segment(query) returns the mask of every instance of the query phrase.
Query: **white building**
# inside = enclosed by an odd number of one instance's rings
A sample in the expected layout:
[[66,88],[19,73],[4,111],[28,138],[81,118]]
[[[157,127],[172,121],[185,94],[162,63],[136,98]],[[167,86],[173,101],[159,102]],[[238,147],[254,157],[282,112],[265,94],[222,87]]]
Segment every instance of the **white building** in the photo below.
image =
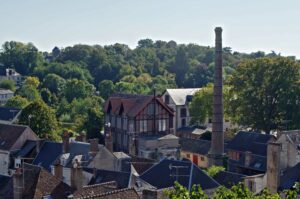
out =
[[189,106],[189,102],[191,102],[193,96],[196,92],[200,90],[200,88],[188,88],[184,89],[166,89],[162,96],[163,101],[175,111],[174,120],[173,124],[174,124],[175,129],[178,129],[182,127],[189,126],[190,124],[191,116],[190,118]]
[[14,92],[10,90],[2,89],[0,89],[0,105],[4,105],[8,100],[9,99],[14,96]]
[[22,76],[13,69],[7,68],[8,69],[4,69],[6,70],[0,73],[0,81],[5,80],[11,80],[15,82],[17,86],[18,85],[20,84],[22,80]]

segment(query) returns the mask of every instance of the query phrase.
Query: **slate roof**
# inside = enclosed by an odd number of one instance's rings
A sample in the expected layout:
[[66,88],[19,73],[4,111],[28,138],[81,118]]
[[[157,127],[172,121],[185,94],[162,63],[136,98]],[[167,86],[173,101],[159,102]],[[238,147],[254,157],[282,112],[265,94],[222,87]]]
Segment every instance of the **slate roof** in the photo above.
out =
[[0,107],[0,120],[7,121],[11,121],[15,118],[13,117],[16,117],[21,110],[19,109],[14,108]]
[[230,188],[234,185],[238,184],[239,182],[243,182],[245,175],[240,174],[227,171],[220,171],[213,177],[218,183],[226,187],[226,188]]
[[290,168],[286,170],[280,178],[280,184],[279,188],[280,190],[289,189],[293,187],[296,182],[300,182],[300,163],[299,163],[293,167]]
[[[263,173],[266,171],[267,167],[267,158],[266,156],[262,156],[253,154],[251,154],[251,158],[250,165],[248,166],[245,165],[245,153],[241,153],[240,156],[239,160],[236,160],[228,159],[229,166],[230,168],[232,164],[233,165],[249,169],[256,170],[257,172],[255,173]],[[230,169],[229,169],[230,171],[232,170]]]
[[[111,112],[115,114],[119,114],[120,110],[123,110],[126,115],[130,117],[135,117],[141,111],[154,99],[154,95],[145,95],[125,94],[115,94],[111,96],[106,100],[104,108],[105,112],[108,112],[109,109],[111,109]],[[163,106],[169,113],[173,115],[174,111],[169,107],[158,97],[156,97],[156,102]]]
[[14,92],[10,90],[6,89],[0,89],[0,95],[3,94],[13,94]]
[[128,172],[114,171],[99,169],[96,170],[96,173],[94,173],[94,169],[88,168],[83,168],[83,170],[92,174],[94,174],[94,175],[89,183],[89,185],[104,183],[114,181],[117,183],[119,189],[120,188],[127,188],[129,184],[131,174]]
[[51,171],[51,167],[50,167],[59,156],[61,155],[62,151],[62,143],[60,143],[49,141],[45,141],[42,145],[40,151],[37,155],[33,161],[34,166],[35,165],[39,165],[45,169],[49,171]]
[[33,151],[36,147],[36,145],[37,141],[31,140],[27,140],[22,147],[15,155],[15,157],[27,157],[27,155]]
[[202,89],[200,88],[186,88],[182,89],[178,88],[180,89],[166,89],[165,93],[166,92],[169,93],[170,96],[176,105],[185,105],[189,102],[187,102],[187,98],[190,96],[192,96],[198,91]]
[[266,156],[267,154],[267,146],[268,142],[276,138],[272,135],[264,134],[253,132],[249,132],[241,131],[237,133],[237,134],[228,144],[227,146],[228,150],[232,150],[244,152],[248,151],[252,153],[257,155]]
[[[184,186],[190,190],[192,185],[196,184],[201,186],[203,190],[217,188],[219,185],[215,180],[210,177],[198,167],[189,161],[181,161],[166,159],[164,159],[149,169],[140,176],[140,178],[158,189],[168,188],[174,186],[174,182],[177,181]],[[177,166],[178,173],[175,171]],[[176,172],[178,175],[177,177]]]
[[11,177],[0,175],[0,198],[3,199],[9,199],[13,198],[13,181]]
[[4,124],[0,124],[0,150],[5,150],[9,151],[13,146],[18,139],[24,132],[29,127],[20,125]]
[[181,150],[190,152],[205,155],[207,155],[210,149],[211,142],[207,140],[199,139],[184,138],[180,138],[179,142],[181,146]]

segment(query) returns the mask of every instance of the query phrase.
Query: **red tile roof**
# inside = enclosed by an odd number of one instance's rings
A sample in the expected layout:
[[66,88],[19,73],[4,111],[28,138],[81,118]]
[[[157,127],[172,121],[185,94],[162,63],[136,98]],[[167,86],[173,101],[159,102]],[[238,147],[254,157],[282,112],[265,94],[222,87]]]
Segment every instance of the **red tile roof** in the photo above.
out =
[[[110,108],[111,109],[110,111],[115,114],[119,114],[119,112],[123,106],[123,109],[124,113],[130,117],[134,117],[140,113],[154,98],[154,96],[152,95],[143,95],[123,94],[115,94],[108,98],[105,104],[104,108],[105,112],[108,112]],[[156,102],[158,103],[166,109],[170,114],[174,115],[174,111],[161,100],[161,99],[162,98],[156,97]]]

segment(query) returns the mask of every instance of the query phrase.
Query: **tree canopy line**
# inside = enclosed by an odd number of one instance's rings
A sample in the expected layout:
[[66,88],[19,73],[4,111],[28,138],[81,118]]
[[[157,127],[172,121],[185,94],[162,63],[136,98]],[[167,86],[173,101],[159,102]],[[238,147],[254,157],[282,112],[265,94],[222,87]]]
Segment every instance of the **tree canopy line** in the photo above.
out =
[[[24,108],[20,121],[21,123],[28,124],[42,137],[49,136],[55,139],[57,132],[64,128],[70,128],[76,131],[86,130],[88,137],[97,137],[103,126],[102,121],[102,108],[104,100],[113,93],[117,92],[147,94],[151,94],[155,88],[157,93],[161,93],[167,88],[184,88],[207,87],[206,91],[212,91],[209,84],[213,82],[214,62],[214,47],[201,46],[194,44],[178,44],[174,41],[154,41],[150,39],[139,40],[137,47],[133,49],[126,45],[117,43],[105,46],[80,44],[63,48],[54,47],[51,53],[39,51],[32,43],[24,43],[13,41],[3,43],[0,53],[0,70],[7,68],[13,68],[19,73],[27,78],[21,86],[17,88],[11,81],[0,82],[0,88],[10,88],[16,91],[16,95],[5,106]],[[224,79],[226,86],[225,111],[229,118],[243,125],[268,132],[279,127],[286,120],[291,128],[299,125],[299,64],[294,57],[284,58],[274,52],[267,54],[260,51],[250,54],[234,52],[228,47],[224,47],[223,52]],[[207,92],[201,91],[196,95],[191,105],[195,118],[195,123],[199,123],[212,112],[206,107],[211,107],[211,101],[205,100]],[[44,127],[49,123],[49,128],[42,128],[38,121],[38,117],[43,111],[37,112],[37,106],[46,113],[45,120],[50,120],[42,125]],[[202,112],[197,110],[207,109]],[[213,96],[209,94],[209,99]],[[205,104],[206,108],[201,104]]]

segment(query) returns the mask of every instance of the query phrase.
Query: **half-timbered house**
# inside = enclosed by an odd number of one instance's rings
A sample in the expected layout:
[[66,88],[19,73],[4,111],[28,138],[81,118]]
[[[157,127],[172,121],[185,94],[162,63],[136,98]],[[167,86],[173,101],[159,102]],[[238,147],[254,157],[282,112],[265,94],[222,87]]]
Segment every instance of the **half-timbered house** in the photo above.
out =
[[105,113],[105,129],[106,141],[107,143],[112,142],[112,147],[114,151],[122,151],[137,155],[138,143],[139,138],[147,136],[173,134],[173,121],[174,111],[169,107],[158,97],[154,95],[143,95],[121,94],[114,94],[107,99],[104,109]]

